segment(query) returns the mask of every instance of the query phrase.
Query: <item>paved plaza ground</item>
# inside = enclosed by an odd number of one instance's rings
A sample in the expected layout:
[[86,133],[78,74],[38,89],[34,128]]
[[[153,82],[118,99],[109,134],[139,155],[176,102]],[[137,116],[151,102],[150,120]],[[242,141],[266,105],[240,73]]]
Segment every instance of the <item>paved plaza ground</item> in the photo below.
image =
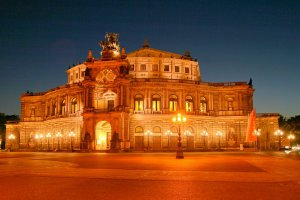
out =
[[120,199],[124,200],[131,199],[245,199],[296,199],[300,197],[300,156],[298,152],[287,154],[283,152],[209,152],[185,153],[185,159],[175,159],[175,153],[62,153],[36,152],[32,153],[10,152],[0,152],[0,199],[65,199]]

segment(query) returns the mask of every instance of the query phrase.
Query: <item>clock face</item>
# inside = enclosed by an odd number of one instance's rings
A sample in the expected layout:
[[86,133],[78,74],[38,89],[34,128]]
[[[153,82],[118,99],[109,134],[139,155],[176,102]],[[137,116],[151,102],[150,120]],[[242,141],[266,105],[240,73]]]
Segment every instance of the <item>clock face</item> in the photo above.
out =
[[109,82],[113,82],[116,77],[116,75],[112,70],[106,69],[104,70],[102,70],[98,75],[96,79],[98,81],[104,83]]

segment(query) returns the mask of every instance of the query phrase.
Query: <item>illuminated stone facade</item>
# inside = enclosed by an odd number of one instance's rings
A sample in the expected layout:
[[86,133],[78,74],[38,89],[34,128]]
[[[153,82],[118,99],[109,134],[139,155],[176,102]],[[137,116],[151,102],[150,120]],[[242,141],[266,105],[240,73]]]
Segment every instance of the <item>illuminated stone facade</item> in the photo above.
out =
[[[67,84],[41,93],[35,93],[27,92],[21,96],[21,122],[17,124],[7,124],[7,146],[15,149],[26,150],[89,150],[112,151],[116,150],[129,151],[141,151],[146,150],[159,151],[176,150],[179,128],[181,128],[183,149],[192,151],[196,150],[224,148],[237,148],[245,142],[248,120],[248,114],[253,110],[253,90],[252,83],[240,82],[214,83],[202,81],[199,64],[187,51],[184,55],[167,52],[152,48],[145,42],[142,48],[128,54],[119,46],[118,34],[106,34],[106,41],[102,41],[99,45],[103,48],[100,58],[94,58],[90,50],[85,63],[73,67],[67,70],[68,78]],[[260,140],[262,149],[270,148],[276,138],[273,137],[274,131],[278,129],[278,116],[274,114],[259,114],[256,122],[262,133]],[[186,116],[187,122],[180,125],[172,123],[172,118],[179,112]],[[15,135],[16,139],[8,139],[11,134]],[[222,133],[221,137],[216,135],[217,131]]]

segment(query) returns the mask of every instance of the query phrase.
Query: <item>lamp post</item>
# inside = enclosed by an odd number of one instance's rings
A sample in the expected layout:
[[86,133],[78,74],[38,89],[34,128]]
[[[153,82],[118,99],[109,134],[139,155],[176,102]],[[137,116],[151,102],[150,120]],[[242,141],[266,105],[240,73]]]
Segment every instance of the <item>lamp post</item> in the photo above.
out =
[[44,135],[42,134],[39,135],[40,140],[40,144],[41,148],[39,149],[43,150],[43,139]]
[[147,147],[147,151],[149,151],[149,147],[150,135],[152,135],[152,132],[149,130],[147,130],[144,134],[148,136],[148,142]]
[[222,135],[222,132],[218,131],[217,130],[216,136],[220,137],[219,138],[219,142],[218,140],[219,144],[219,146],[218,144],[220,150],[221,148],[220,139]]
[[186,122],[186,117],[181,115],[180,113],[176,116],[174,116],[172,120],[173,122],[178,124],[178,130],[179,128],[178,135],[178,142],[177,151],[176,158],[178,159],[182,159],[184,158],[182,149],[181,138],[181,124],[185,122]]
[[56,135],[57,141],[57,149],[60,150],[60,141],[59,141],[62,136],[62,135],[59,131]]
[[206,139],[208,136],[208,132],[205,130],[201,132],[202,138],[203,136],[204,149],[206,149]]
[[12,140],[16,139],[15,138],[15,135],[14,134],[10,134],[8,137],[8,138],[10,142],[9,151],[12,151]]
[[50,150],[49,141],[52,136],[51,133],[47,133],[46,137],[47,139],[47,150],[49,151]]
[[187,142],[186,145],[187,143],[186,147],[187,151],[189,146],[188,139],[188,138],[191,134],[191,132],[187,130],[187,131],[184,132],[184,135],[186,135]]
[[256,146],[256,148],[259,152],[260,148],[260,145],[259,140],[261,133],[261,129],[257,129],[255,130],[254,131],[254,135],[258,136],[257,137]]
[[279,130],[277,130],[276,132],[275,130],[275,135],[278,136],[278,150],[280,150],[281,146],[281,138],[283,135],[284,134],[283,131]]
[[291,140],[294,140],[295,138],[296,137],[292,134],[291,133],[288,137],[290,145],[291,148],[292,144],[291,146]]
[[75,136],[75,134],[72,130],[69,134],[71,145],[71,150],[73,153],[73,139]]
[[170,139],[170,135],[172,135],[172,132],[169,130],[168,129],[165,133],[166,136],[167,134],[168,138],[168,144],[167,148],[169,151]]
[[36,144],[36,150],[39,151],[39,134],[35,134]]

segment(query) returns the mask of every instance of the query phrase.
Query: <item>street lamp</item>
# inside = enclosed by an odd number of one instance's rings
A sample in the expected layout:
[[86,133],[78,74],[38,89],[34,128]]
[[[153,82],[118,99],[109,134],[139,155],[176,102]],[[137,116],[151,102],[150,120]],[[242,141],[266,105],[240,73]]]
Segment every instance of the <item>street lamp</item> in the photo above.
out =
[[62,136],[63,135],[59,132],[58,131],[56,135],[57,141],[57,149],[60,150],[60,141],[59,141]]
[[44,135],[42,134],[40,134],[39,136],[41,143],[40,141],[41,145],[41,150],[43,150],[43,139]]
[[184,135],[186,135],[187,142],[186,145],[187,143],[186,147],[187,145],[186,149],[188,150],[189,145],[188,142],[188,136],[192,135],[191,134],[191,132],[187,130],[187,131],[184,132]]
[[258,129],[254,130],[254,135],[258,136],[257,137],[256,146],[256,148],[259,152],[260,148],[259,140],[261,133],[261,129]]
[[184,158],[182,149],[181,138],[181,130],[180,132],[181,124],[185,122],[186,122],[186,117],[181,115],[180,112],[178,115],[173,117],[172,120],[173,122],[178,124],[178,130],[179,128],[178,135],[178,144],[176,158],[178,159],[182,159]]
[[201,136],[203,137],[204,147],[205,150],[206,148],[206,139],[208,136],[208,132],[205,130],[201,132]]
[[170,135],[172,135],[172,132],[169,130],[168,129],[165,133],[166,136],[167,134],[168,138],[168,147],[167,145],[169,151],[170,138]]
[[220,139],[222,135],[222,132],[218,131],[217,130],[216,136],[220,137],[219,138],[219,149],[221,149]]
[[71,150],[73,153],[73,139],[75,136],[75,134],[72,130],[69,134],[69,135],[71,142]]
[[152,135],[152,132],[149,130],[147,130],[144,134],[148,136],[148,140],[147,151],[149,151],[149,147],[150,135]]
[[48,152],[50,150],[49,143],[50,138],[52,137],[51,133],[47,133],[46,137],[47,139],[47,144],[48,148],[47,146]]
[[42,145],[43,134],[37,134],[36,133],[35,138],[37,142],[37,150],[38,152],[40,148],[39,139],[41,142],[41,147]]
[[296,137],[292,134],[291,133],[288,137],[290,145],[291,148],[292,144],[291,146],[291,140],[294,140],[295,138]]
[[275,135],[278,136],[278,141],[279,139],[278,146],[278,150],[280,150],[281,146],[281,138],[284,133],[282,132],[284,131],[278,130],[276,132],[275,130]]
[[9,141],[10,141],[10,145],[9,150],[12,151],[12,140],[16,139],[15,138],[15,135],[14,134],[10,134],[8,137]]

